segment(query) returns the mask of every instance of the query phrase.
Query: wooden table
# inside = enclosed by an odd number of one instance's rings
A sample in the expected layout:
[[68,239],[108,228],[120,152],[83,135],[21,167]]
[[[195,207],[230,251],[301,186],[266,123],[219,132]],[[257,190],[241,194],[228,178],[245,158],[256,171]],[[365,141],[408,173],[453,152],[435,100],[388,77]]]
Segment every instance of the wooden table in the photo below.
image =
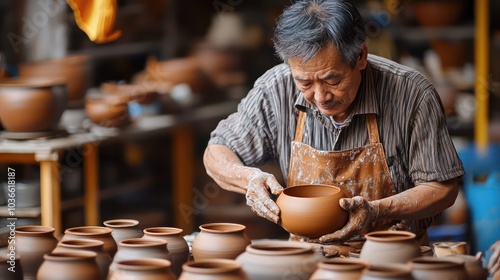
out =
[[[188,209],[192,206],[194,182],[194,169],[195,162],[193,125],[200,121],[221,119],[235,111],[238,101],[228,101],[186,110],[184,113],[169,115],[161,115],[142,117],[135,120],[133,124],[123,129],[110,129],[95,127],[88,132],[73,134],[59,138],[19,141],[3,139],[0,142],[0,162],[11,163],[40,164],[40,191],[41,197],[40,206],[41,224],[54,227],[58,236],[62,233],[61,212],[60,168],[64,160],[61,156],[64,152],[77,148],[83,164],[84,191],[83,206],[86,225],[96,225],[100,224],[99,193],[99,145],[106,141],[128,139],[132,137],[148,137],[161,133],[171,133],[173,138],[171,150],[174,162],[173,167],[173,179],[172,200],[174,207],[175,226],[183,229],[187,232],[191,232],[194,227],[192,218],[182,213],[182,209]],[[0,207],[0,216],[7,216],[7,207]]]

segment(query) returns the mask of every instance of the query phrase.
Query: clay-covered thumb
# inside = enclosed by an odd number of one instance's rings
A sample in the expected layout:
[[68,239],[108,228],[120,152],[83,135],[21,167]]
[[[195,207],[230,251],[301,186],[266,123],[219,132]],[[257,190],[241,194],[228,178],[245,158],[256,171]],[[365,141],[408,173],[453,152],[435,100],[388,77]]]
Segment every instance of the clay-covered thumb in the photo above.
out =
[[340,207],[347,211],[349,211],[352,207],[353,203],[353,199],[351,198],[341,198],[339,201]]

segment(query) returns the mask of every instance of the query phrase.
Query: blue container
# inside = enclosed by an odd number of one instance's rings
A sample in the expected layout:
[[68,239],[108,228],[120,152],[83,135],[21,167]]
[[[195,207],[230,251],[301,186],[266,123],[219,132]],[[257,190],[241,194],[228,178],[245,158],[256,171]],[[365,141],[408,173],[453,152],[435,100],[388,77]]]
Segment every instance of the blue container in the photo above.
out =
[[472,252],[477,252],[481,251],[484,255],[489,248],[496,240],[500,240],[500,145],[494,143],[489,145],[486,150],[482,152],[478,151],[475,144],[471,143],[467,148],[458,153],[464,165],[466,173],[464,177],[464,192],[467,202],[469,210],[472,241]]

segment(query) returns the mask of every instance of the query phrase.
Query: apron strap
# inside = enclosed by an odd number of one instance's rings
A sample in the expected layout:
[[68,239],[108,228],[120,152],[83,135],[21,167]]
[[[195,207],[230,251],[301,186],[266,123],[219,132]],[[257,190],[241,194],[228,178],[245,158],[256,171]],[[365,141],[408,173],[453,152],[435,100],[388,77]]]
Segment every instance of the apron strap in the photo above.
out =
[[378,128],[376,116],[376,114],[367,114],[366,116],[366,120],[368,129],[368,133],[369,141],[371,144],[380,142]]
[[306,112],[299,110],[298,118],[297,121],[296,130],[295,134],[294,141],[298,142],[302,142],[304,129],[305,126]]

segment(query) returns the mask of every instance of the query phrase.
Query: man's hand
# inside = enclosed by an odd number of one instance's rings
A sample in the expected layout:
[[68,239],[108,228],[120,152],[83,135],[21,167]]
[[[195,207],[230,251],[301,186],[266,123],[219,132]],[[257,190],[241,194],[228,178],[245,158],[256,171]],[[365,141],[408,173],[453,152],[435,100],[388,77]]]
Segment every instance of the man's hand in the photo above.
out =
[[279,195],[283,191],[283,187],[278,182],[274,176],[268,173],[263,172],[259,170],[249,176],[246,194],[246,204],[251,207],[252,211],[258,215],[267,219],[275,223],[279,223],[279,218],[280,210],[276,203],[270,198],[269,192],[275,195]]
[[361,196],[357,196],[352,198],[342,198],[339,202],[341,207],[345,210],[349,212],[349,219],[346,225],[341,229],[333,233],[322,236],[317,241],[321,243],[341,243],[346,241],[352,237],[363,233],[369,224],[377,219],[379,210],[378,203],[377,201],[369,202]]
[[490,247],[493,252],[489,260],[488,265],[488,270],[490,274],[495,276],[494,279],[500,278],[500,240],[498,240]]

